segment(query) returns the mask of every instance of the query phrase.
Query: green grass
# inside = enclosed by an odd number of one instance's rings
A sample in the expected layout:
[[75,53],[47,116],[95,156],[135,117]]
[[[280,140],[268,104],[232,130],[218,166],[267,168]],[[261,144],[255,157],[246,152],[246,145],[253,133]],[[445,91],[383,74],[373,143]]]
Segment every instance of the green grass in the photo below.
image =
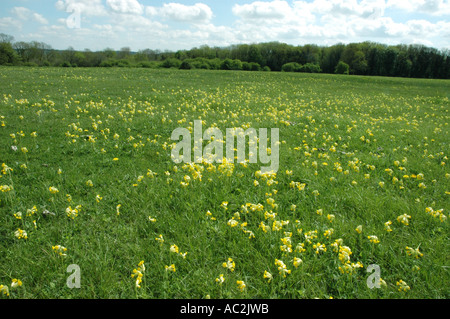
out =
[[[448,120],[450,81],[391,78],[252,72],[181,70],[21,68],[0,68],[0,162],[13,169],[0,174],[0,185],[12,186],[12,191],[0,193],[0,283],[9,287],[10,295],[1,298],[196,298],[350,298],[449,298],[449,220]],[[203,130],[214,125],[223,130],[235,127],[280,128],[280,168],[272,184],[255,175],[261,164],[234,165],[231,176],[221,173],[219,164],[199,164],[194,168],[202,174],[201,182],[184,164],[175,165],[171,159],[171,132],[178,127],[191,128],[195,119],[204,120]],[[350,262],[364,265],[350,274],[340,273],[341,262],[332,245],[337,240],[351,249]],[[370,290],[366,283],[369,264],[379,264],[386,286]],[[71,274],[65,270],[72,264],[80,265],[81,289],[69,289],[65,282]],[[137,288],[131,274],[141,261],[146,261],[141,288]],[[275,259],[283,261],[291,272],[285,278],[278,273]],[[280,248],[284,237],[290,237],[293,252],[285,253]],[[72,219],[67,216],[66,208],[81,205],[78,216]],[[418,248],[423,255],[417,259],[407,254],[406,247]],[[242,210],[247,203],[264,205],[261,211]],[[57,244],[68,248],[64,258],[51,249]],[[221,266],[229,257],[235,262],[234,272]],[[227,223],[239,211],[239,227],[230,227]],[[326,251],[316,255],[313,244],[325,243]],[[404,214],[411,216],[408,226],[398,222],[397,217]],[[19,239],[14,234],[19,228],[27,231],[28,239]],[[411,290],[398,292],[398,280],[405,281]],[[304,234],[315,230],[318,236],[308,244]],[[281,230],[271,229],[274,221],[288,221]],[[289,187],[292,181],[305,183],[304,190]],[[24,284],[14,290],[10,286],[15,277]],[[187,258],[169,251],[174,243]],[[180,184],[186,175],[192,177],[187,188]],[[247,286],[242,292],[238,289],[237,280],[243,280]],[[265,270],[274,275],[271,283],[263,277]],[[175,263],[176,272],[167,272],[164,267]],[[294,251],[298,243],[304,243],[305,252]],[[220,286],[215,280],[222,273],[226,281]],[[370,243],[368,235],[377,235],[379,243]],[[296,269],[292,262],[295,256],[303,261]],[[334,231],[330,239],[323,235],[331,227]],[[385,230],[386,221],[392,221],[391,232]],[[262,222],[270,228],[266,233],[259,227]],[[27,211],[35,206],[37,211],[27,217]],[[155,240],[160,234],[166,240],[161,244]],[[51,194],[48,187],[56,187],[60,192]],[[429,214],[427,207],[443,213]],[[272,221],[265,213],[277,213]],[[221,207],[223,201],[228,202],[227,211]],[[13,216],[22,211],[22,220]],[[268,198],[272,198],[276,206],[269,205]],[[148,169],[158,175],[147,176]],[[44,215],[45,209],[56,215]],[[361,224],[362,234],[355,230]]]

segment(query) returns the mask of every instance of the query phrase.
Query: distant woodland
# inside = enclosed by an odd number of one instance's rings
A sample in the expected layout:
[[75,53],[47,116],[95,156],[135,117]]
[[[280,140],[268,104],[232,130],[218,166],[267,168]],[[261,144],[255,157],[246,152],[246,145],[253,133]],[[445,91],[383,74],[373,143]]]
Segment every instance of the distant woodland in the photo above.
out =
[[65,50],[56,50],[46,43],[34,41],[30,42],[16,42],[12,36],[0,33],[0,65],[12,66],[59,67],[128,67],[151,68],[203,69],[222,70],[271,71],[320,73],[379,76],[445,79],[450,79],[450,52],[440,50],[422,45],[398,45],[394,46],[371,42],[340,44],[329,46],[320,46],[312,44],[295,46],[277,42],[253,44],[241,44],[224,47],[211,47],[206,45],[176,52],[147,49],[133,52],[127,47],[116,50],[109,48],[94,52],[90,50],[78,51],[70,47]]

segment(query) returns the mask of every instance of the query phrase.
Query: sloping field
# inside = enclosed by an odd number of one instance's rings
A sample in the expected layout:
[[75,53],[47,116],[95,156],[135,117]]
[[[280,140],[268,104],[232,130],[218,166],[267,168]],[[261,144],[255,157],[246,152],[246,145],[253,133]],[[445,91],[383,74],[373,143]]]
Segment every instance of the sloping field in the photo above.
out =
[[[24,68],[0,68],[0,292],[0,298],[206,298],[449,298],[449,200],[450,188],[448,120],[450,81],[282,73],[179,70]],[[171,155],[178,141],[171,139],[173,130],[186,128],[194,137],[197,120],[201,121],[201,133],[212,127],[224,134],[203,142],[203,151],[213,144],[225,146],[226,128],[267,129],[269,142],[258,136],[258,151],[276,157],[273,151],[279,148],[277,170],[270,173],[260,170],[267,164],[235,161],[209,162],[207,158],[193,163],[175,163]],[[279,139],[274,141],[270,135],[278,127]],[[252,143],[248,141],[246,151],[249,160]]]

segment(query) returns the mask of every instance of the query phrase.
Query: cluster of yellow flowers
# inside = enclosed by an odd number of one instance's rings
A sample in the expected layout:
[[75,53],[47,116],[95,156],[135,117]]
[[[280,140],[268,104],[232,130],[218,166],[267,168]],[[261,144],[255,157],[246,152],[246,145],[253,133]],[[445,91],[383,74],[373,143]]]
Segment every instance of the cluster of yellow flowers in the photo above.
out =
[[67,216],[73,220],[77,217],[78,217],[80,211],[82,207],[81,205],[77,205],[76,207],[72,209],[72,207],[70,206],[66,208],[66,212]]
[[229,271],[233,272],[235,269],[235,265],[236,267],[235,263],[232,258],[228,258],[228,260],[222,264],[223,267],[228,269]]
[[439,219],[441,222],[445,222],[447,220],[447,216],[442,212],[444,211],[443,209],[435,210],[431,207],[427,207],[425,210],[429,215],[435,218],[439,218]]
[[278,266],[279,274],[283,276],[284,277],[286,277],[287,274],[291,274],[291,270],[287,269],[287,265],[281,260],[277,259],[275,259],[275,265]]
[[415,248],[416,249],[406,246],[406,251],[409,256],[412,256],[416,258],[417,260],[418,258],[423,256],[423,253],[420,252],[419,247]]
[[[10,296],[10,290],[8,286],[6,285],[0,284],[0,295],[9,296]],[[12,290],[22,286],[23,284],[21,280],[19,279],[14,278],[14,280],[13,278],[10,286]]]
[[340,238],[330,245],[333,247],[333,251],[338,253],[338,258],[341,263],[341,264],[338,268],[341,273],[344,274],[351,274],[356,270],[363,267],[363,264],[359,261],[355,263],[351,262],[351,255],[353,254],[350,248],[350,247],[343,245],[343,240]]
[[169,249],[170,251],[171,252],[176,254],[180,256],[184,259],[185,259],[188,252],[181,253],[179,250],[178,246],[174,244],[172,245],[171,245]]
[[133,269],[131,276],[132,278],[136,278],[135,285],[137,288],[141,288],[141,285],[145,271],[146,270],[145,267],[144,261],[140,261],[137,268]]
[[60,245],[54,245],[56,246],[52,246],[52,250],[57,254],[60,256],[64,257],[67,256],[66,252],[67,250],[68,249]]

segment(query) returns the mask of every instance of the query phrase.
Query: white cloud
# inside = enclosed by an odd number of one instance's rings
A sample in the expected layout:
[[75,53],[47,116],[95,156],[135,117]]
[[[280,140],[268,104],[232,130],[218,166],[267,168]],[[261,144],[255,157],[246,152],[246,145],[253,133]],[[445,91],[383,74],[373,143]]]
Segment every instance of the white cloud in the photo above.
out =
[[[10,9],[10,17],[0,17],[0,27],[3,32],[12,34],[17,38],[31,41],[30,34],[21,34],[26,27],[34,28],[33,34],[40,34],[54,46],[59,48],[70,45],[81,49],[88,47],[94,50],[110,47],[117,48],[128,46],[135,50],[147,48],[176,50],[187,49],[205,44],[212,46],[224,46],[233,44],[278,41],[296,45],[313,43],[321,45],[331,45],[339,42],[348,43],[353,42],[372,41],[389,44],[403,43],[408,44],[420,42],[439,48],[449,47],[450,39],[450,22],[445,14],[450,14],[449,0],[253,0],[240,5],[229,2],[229,7],[237,20],[225,25],[214,25],[213,20],[214,14],[211,7],[203,3],[191,2],[186,6],[187,1],[172,0],[157,6],[143,6],[141,0],[53,0],[57,9],[67,12],[66,17],[73,12],[80,13],[83,24],[81,29],[71,29],[66,26],[66,19],[60,18],[51,25],[45,16],[28,9],[26,4]],[[30,20],[42,24],[36,29],[37,24],[27,25]],[[182,25],[172,22],[182,22],[188,25]],[[407,20],[413,14],[414,20]]]
[[11,28],[20,30],[22,27],[22,22],[11,17],[4,17],[0,18],[0,28],[4,30],[7,30]]
[[33,12],[29,9],[24,7],[14,7],[11,11],[13,15],[14,15],[20,20],[26,21],[27,20],[32,20],[41,24],[48,24],[48,20],[45,18],[40,14]]
[[302,10],[309,10],[312,14],[324,15],[324,14],[341,17],[353,17],[374,18],[383,16],[386,7],[385,0],[364,0],[360,1],[354,0],[314,0],[313,2],[299,1],[294,1],[294,6],[297,7],[302,8]]
[[133,14],[139,15],[143,14],[144,10],[144,6],[141,4],[136,0],[106,0],[107,5],[116,13]]
[[82,14],[89,16],[101,16],[106,15],[106,9],[103,4],[101,0],[59,0],[55,3],[55,7],[59,10],[67,12]]
[[450,15],[450,4],[449,0],[387,0],[387,7],[392,8],[400,9],[409,13],[413,12],[416,13],[421,13],[433,15],[435,16]]
[[239,5],[237,4],[233,6],[232,10],[233,14],[244,20],[259,20],[264,19],[273,20],[281,20],[287,18],[291,16],[293,11],[290,5],[285,1],[276,0],[270,2],[256,1],[249,4]]
[[29,17],[31,13],[31,10],[27,8],[23,7],[15,7],[11,9],[12,14],[16,16],[18,19],[23,20],[27,20]]
[[33,13],[32,16],[33,20],[35,20],[37,22],[41,24],[48,24],[48,20],[42,16],[43,15],[37,13]]
[[147,14],[153,15],[158,14],[167,19],[173,20],[178,22],[197,23],[207,23],[213,18],[213,13],[210,7],[205,4],[201,3],[197,3],[191,6],[178,3],[165,3],[161,8],[147,7]]

